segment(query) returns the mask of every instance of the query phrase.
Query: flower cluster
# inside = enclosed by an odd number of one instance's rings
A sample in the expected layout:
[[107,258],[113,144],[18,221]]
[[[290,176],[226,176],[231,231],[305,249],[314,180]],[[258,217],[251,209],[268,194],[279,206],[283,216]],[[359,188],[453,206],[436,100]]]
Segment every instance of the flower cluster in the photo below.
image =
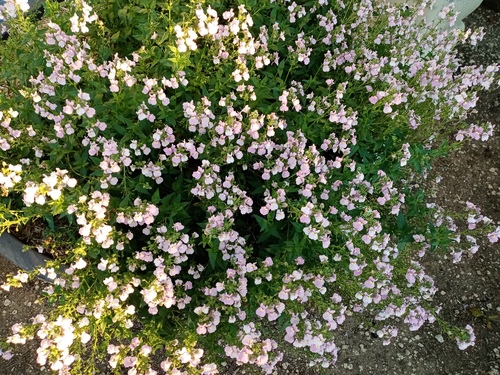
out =
[[77,180],[68,176],[68,171],[57,169],[49,175],[44,175],[40,184],[28,182],[24,190],[23,201],[26,206],[30,206],[34,203],[41,205],[46,204],[46,199],[48,196],[52,200],[57,200],[62,196],[63,188],[73,188],[77,185]]
[[[85,361],[78,351],[92,340],[102,340],[111,368],[123,367],[129,375],[184,374],[217,374],[222,355],[239,365],[252,364],[272,374],[287,345],[307,351],[310,366],[328,367],[336,363],[339,350],[334,340],[338,329],[353,312],[371,318],[384,345],[398,334],[398,321],[417,331],[426,323],[441,322],[431,300],[438,288],[420,260],[438,248],[451,253],[455,262],[478,251],[481,233],[496,243],[500,233],[473,203],[467,203],[464,231],[440,208],[428,202],[415,184],[426,175],[423,166],[444,150],[449,133],[459,142],[467,137],[485,141],[492,133],[494,125],[466,125],[465,120],[477,101],[477,91],[495,86],[500,67],[460,67],[455,45],[481,40],[481,31],[452,31],[424,24],[425,1],[404,8],[370,0],[300,3],[261,1],[257,11],[244,1],[235,9],[230,1],[184,3],[179,0],[148,7],[127,0],[119,10],[113,1],[81,0],[60,7],[47,5],[42,21],[10,19],[10,25],[27,22],[13,33],[8,46],[0,43],[0,53],[10,54],[9,46],[29,36],[33,43],[16,47],[16,57],[30,63],[7,62],[0,68],[0,159],[1,211],[19,214],[25,221],[38,217],[67,221],[72,240],[67,256],[37,271],[54,281],[44,292],[49,301],[59,303],[54,316],[37,316],[32,324],[41,340],[37,361],[62,375],[76,371],[75,362]],[[475,342],[470,326],[453,332],[461,350]],[[26,327],[16,326],[6,345],[22,344],[31,337]],[[443,24],[455,20],[451,9],[442,10]],[[159,369],[152,368],[152,355],[164,356]],[[12,283],[22,284],[27,277],[20,275]],[[11,354],[2,346],[4,358]]]
[[27,12],[30,8],[28,0],[6,0],[0,7],[0,20],[5,20],[11,18],[15,18],[18,11],[23,12]]
[[261,339],[261,333],[256,329],[254,323],[247,324],[249,325],[244,325],[239,333],[239,336],[241,340],[242,348],[238,348],[237,346],[225,346],[225,354],[230,358],[234,358],[238,364],[255,364],[268,374],[272,373],[276,363],[282,359],[283,355],[281,352],[271,360],[269,353],[277,348],[277,342],[271,339]]
[[2,194],[7,195],[9,190],[14,187],[14,185],[21,181],[21,177],[20,175],[22,171],[22,164],[13,165],[9,164],[8,167],[4,162],[3,168],[1,173],[0,171],[0,186],[2,190]]

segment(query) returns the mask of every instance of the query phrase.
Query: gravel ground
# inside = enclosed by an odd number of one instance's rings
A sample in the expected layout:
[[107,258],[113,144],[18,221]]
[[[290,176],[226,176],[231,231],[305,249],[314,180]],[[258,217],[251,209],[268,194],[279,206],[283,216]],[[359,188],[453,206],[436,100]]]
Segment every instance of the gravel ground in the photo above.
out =
[[[36,302],[39,292],[43,288],[44,282],[36,280],[13,292],[6,292],[0,289],[0,337],[6,337],[10,332],[10,327],[16,323],[27,323],[36,314],[48,311],[47,307],[39,304]],[[29,374],[36,375],[49,374],[36,364],[36,353],[37,343],[32,342],[24,346],[19,347],[14,358],[9,361],[4,361],[0,359],[0,375],[6,375],[10,374],[25,375]],[[7,274],[17,273],[18,268],[0,256],[0,285],[4,282]]]
[[[419,331],[413,333],[403,328],[391,346],[383,346],[381,340],[374,338],[366,324],[359,321],[347,324],[339,333],[337,345],[341,348],[337,368],[325,370],[325,374],[376,375],[500,375],[500,323],[493,318],[500,315],[500,246],[485,245],[478,254],[455,265],[443,256],[434,256],[426,262],[428,273],[433,276],[439,289],[435,302],[443,305],[442,316],[457,326],[473,325],[477,336],[475,346],[465,351],[460,351],[455,342],[449,341],[436,325],[426,325]],[[460,212],[468,200],[480,206],[485,214],[500,224],[500,135],[497,128],[497,134],[485,143],[469,143],[461,150],[437,163],[432,172],[432,179],[441,176],[441,183],[436,186],[435,201],[448,209]],[[465,20],[467,26],[484,27],[487,34],[480,46],[466,48],[460,51],[466,64],[484,65],[500,61],[500,14],[482,6]],[[0,292],[0,336],[5,336],[14,322],[25,321],[48,307],[35,304],[37,293],[42,283],[37,281],[14,293]],[[35,345],[29,345],[20,349],[11,361],[0,361],[0,374],[28,374],[39,375],[48,373],[35,365]],[[500,124],[500,89],[482,95],[475,117],[471,121],[489,121]],[[318,374],[317,370],[307,370],[301,354],[289,353],[275,374]],[[0,258],[0,284],[7,273],[14,272],[15,267]],[[242,368],[228,367],[223,374],[248,374],[253,372]],[[104,367],[101,374],[111,374]]]

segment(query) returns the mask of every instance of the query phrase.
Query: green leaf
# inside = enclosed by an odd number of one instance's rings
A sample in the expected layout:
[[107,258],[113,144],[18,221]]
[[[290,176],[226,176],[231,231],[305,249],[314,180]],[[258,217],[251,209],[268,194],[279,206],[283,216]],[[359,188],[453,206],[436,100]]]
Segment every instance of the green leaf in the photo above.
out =
[[253,214],[255,215],[253,215],[257,222],[260,228],[261,233],[262,232],[265,231],[268,227],[268,223],[266,219],[260,216]]
[[100,165],[101,159],[97,157],[90,157],[90,158],[94,164],[95,165]]
[[259,237],[257,241],[257,243],[262,243],[266,241],[270,238],[270,232],[261,230],[261,232],[263,232]]
[[418,173],[422,173],[423,169],[421,164],[419,160],[414,159],[413,161],[413,165],[415,169]]
[[126,135],[127,133],[127,129],[120,125],[116,124],[114,124],[113,127],[114,130],[121,135]]
[[470,310],[471,314],[475,317],[480,317],[484,316],[484,314],[480,308],[476,307],[471,307]]
[[436,250],[439,245],[439,241],[435,240],[432,240],[431,242],[431,246],[430,251],[432,252]]
[[210,250],[211,251],[208,251],[210,266],[211,264],[212,269],[215,269],[216,263],[217,261],[218,251],[214,251]]
[[402,252],[406,246],[408,242],[404,239],[403,239],[399,241],[398,244],[397,249],[398,247],[398,252]]
[[268,232],[274,237],[278,239],[282,239],[282,237],[279,232],[277,227],[276,226],[276,222],[272,225],[268,227]]
[[498,315],[488,315],[487,318],[492,321],[499,322],[500,322],[500,316]]
[[92,259],[96,259],[100,254],[100,250],[96,248],[91,248],[88,250],[88,254]]
[[120,36],[120,31],[117,32],[111,36],[111,40],[115,42],[117,41]]
[[429,222],[429,229],[431,234],[435,234],[436,233],[436,229],[433,223],[431,222]]
[[277,17],[277,13],[278,9],[277,7],[273,7],[272,11],[271,12],[270,19],[271,23],[277,22],[276,21]]
[[142,186],[141,184],[137,184],[135,187],[135,190],[138,192],[146,194],[149,194],[149,191]]
[[51,215],[44,215],[44,219],[47,223],[48,224],[50,229],[53,230],[55,230],[55,226],[53,216]]
[[176,181],[172,184],[172,188],[174,192],[179,193],[182,191],[183,179],[183,175],[181,174],[174,180]]
[[175,194],[168,194],[161,200],[161,204],[164,206],[168,206],[170,205],[173,198],[174,198]]
[[290,320],[290,316],[287,314],[281,314],[278,319],[277,321],[278,325],[279,328],[284,331],[287,327],[291,325]]
[[103,176],[104,174],[103,170],[99,169],[100,170],[97,170],[90,174],[90,176],[99,177]]
[[295,222],[292,221],[291,223],[295,230],[297,234],[300,233],[302,234],[303,232],[303,230],[305,226],[306,225]]
[[117,13],[119,18],[123,21],[126,21],[127,17],[127,15],[128,9],[126,8],[121,8],[123,9],[119,9]]
[[161,198],[160,197],[160,192],[158,188],[153,195],[151,199],[151,202],[156,205],[160,202]]
[[123,200],[120,202],[119,207],[122,208],[128,207],[130,200],[130,196],[128,195],[126,196],[125,196]]
[[407,228],[407,222],[405,217],[401,211],[400,211],[398,215],[398,221],[397,225],[399,230],[403,230]]

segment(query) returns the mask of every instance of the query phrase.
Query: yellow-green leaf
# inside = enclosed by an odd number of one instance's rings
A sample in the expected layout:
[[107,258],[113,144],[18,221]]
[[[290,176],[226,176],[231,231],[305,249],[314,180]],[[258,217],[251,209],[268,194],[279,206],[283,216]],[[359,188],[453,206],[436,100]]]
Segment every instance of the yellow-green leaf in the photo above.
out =
[[500,316],[498,315],[489,315],[488,317],[488,321],[489,320],[497,322],[500,322]]
[[480,317],[484,316],[484,314],[480,308],[476,307],[472,307],[471,309],[470,307],[470,311],[474,317]]

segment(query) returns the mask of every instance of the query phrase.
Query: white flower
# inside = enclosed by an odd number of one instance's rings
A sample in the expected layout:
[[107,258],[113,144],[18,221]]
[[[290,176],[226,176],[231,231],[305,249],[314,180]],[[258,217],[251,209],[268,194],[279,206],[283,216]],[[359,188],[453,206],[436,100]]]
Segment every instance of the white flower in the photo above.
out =
[[16,3],[23,12],[27,12],[30,8],[28,0],[16,0]]
[[83,258],[79,258],[81,259],[78,259],[76,263],[74,264],[74,268],[77,269],[82,269],[86,267],[87,263]]
[[86,344],[91,338],[91,337],[88,333],[84,332],[83,331],[80,337],[81,342],[84,344]]

